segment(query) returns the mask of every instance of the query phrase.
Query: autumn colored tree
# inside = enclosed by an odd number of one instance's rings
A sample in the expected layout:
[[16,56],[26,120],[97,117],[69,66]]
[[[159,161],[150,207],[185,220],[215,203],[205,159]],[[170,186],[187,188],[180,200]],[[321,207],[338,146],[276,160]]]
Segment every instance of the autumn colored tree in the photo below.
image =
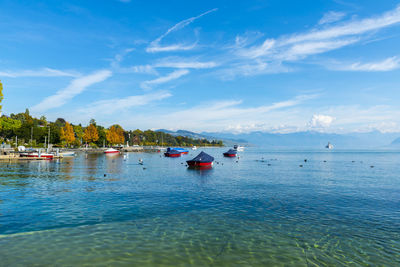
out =
[[84,135],[83,129],[81,125],[77,125],[73,126],[73,129],[75,133],[76,138],[76,142],[74,142],[78,145],[81,145],[82,140],[80,139],[83,139],[83,135]]
[[83,138],[86,142],[91,143],[96,142],[99,138],[98,132],[96,126],[94,124],[90,124],[85,130],[83,136]]
[[119,144],[123,144],[125,140],[124,135],[124,131],[121,126],[117,125],[113,125],[107,130],[106,137],[108,142],[112,145]]
[[66,142],[67,146],[73,142],[75,141],[75,136],[73,128],[68,122],[65,122],[65,126],[61,128],[60,137],[60,139]]

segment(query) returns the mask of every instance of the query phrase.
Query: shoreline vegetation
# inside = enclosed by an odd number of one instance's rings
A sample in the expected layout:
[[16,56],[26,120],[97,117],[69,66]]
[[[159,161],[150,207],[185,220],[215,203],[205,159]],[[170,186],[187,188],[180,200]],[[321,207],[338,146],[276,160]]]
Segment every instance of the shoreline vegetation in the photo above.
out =
[[160,146],[176,146],[189,147],[193,146],[206,147],[219,147],[224,146],[223,142],[219,140],[195,139],[183,136],[174,136],[170,134],[159,131],[147,130],[143,131],[138,129],[134,130],[124,130],[120,125],[115,124],[107,128],[96,123],[95,119],[91,119],[88,126],[76,125],[70,123],[63,118],[59,118],[53,122],[47,120],[44,116],[37,118],[31,116],[28,109],[24,113],[10,114],[10,116],[2,115],[0,118],[0,143],[10,145],[11,147],[26,146],[41,148],[49,147],[68,148],[90,148],[95,149],[103,147],[117,147],[127,146],[131,147]]
[[[183,136],[176,136],[160,131],[147,130],[143,131],[138,129],[134,130],[124,130],[120,125],[115,124],[107,128],[96,123],[94,119],[90,120],[89,125],[85,126],[80,124],[76,125],[70,123],[63,118],[59,118],[53,122],[47,120],[45,116],[38,118],[31,116],[27,108],[24,113],[12,114],[8,116],[1,114],[2,106],[0,105],[0,141],[2,148],[8,147],[15,148],[19,146],[28,146],[38,148],[51,148],[51,147],[72,149],[77,148],[95,149],[103,147],[135,147],[139,146],[143,147],[156,146],[175,146],[190,147],[194,146],[207,147],[220,147],[225,145],[221,140],[196,139]],[[3,85],[0,80],[0,104],[3,100]]]

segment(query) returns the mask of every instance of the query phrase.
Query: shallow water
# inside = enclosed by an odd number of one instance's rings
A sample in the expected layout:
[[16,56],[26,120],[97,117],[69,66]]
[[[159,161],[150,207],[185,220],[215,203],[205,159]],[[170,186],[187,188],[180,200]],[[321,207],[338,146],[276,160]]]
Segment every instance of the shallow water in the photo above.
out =
[[[240,154],[240,160],[221,157],[225,149],[205,149],[217,159],[212,170],[190,170],[184,165],[185,161],[200,152],[200,149],[178,159],[160,157],[157,153],[130,153],[125,156],[85,155],[59,161],[37,161],[13,163],[0,162],[0,266],[23,265],[92,265],[185,266],[332,266],[365,265],[394,266],[400,264],[400,153],[387,151],[272,151],[250,148]],[[138,158],[143,158],[144,166],[138,164]]]

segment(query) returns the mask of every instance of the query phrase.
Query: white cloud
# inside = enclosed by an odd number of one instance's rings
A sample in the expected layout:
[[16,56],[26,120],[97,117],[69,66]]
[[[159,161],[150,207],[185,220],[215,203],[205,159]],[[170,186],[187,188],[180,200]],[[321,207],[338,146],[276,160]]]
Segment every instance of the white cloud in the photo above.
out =
[[319,54],[352,44],[358,41],[358,39],[346,39],[344,40],[323,41],[315,42],[306,42],[292,45],[288,50],[283,53],[276,55],[276,57],[285,60],[289,61],[296,60],[315,54]]
[[71,77],[75,77],[79,76],[79,73],[70,71],[64,71],[48,68],[41,68],[43,69],[35,70],[30,70],[10,71],[0,71],[0,76],[7,77],[15,78],[20,77]]
[[[275,39],[267,38],[260,44],[250,46],[246,38],[237,37],[235,41],[236,61],[241,61],[240,63],[236,63],[236,65],[248,66],[254,64],[261,66],[260,60],[268,65],[281,65],[287,61],[295,61],[302,60],[310,56],[324,53],[342,48],[359,42],[365,38],[367,34],[400,23],[400,5],[394,9],[375,17],[344,22],[338,25],[327,25],[324,27],[317,27],[310,31],[303,33],[297,33],[279,37]],[[397,58],[382,62],[383,67],[378,64],[364,65],[356,63],[353,67],[354,70],[388,68],[393,67],[397,65]],[[325,25],[329,21],[333,22],[334,16],[337,20],[342,14],[330,13],[331,18],[327,16],[323,21]],[[259,68],[254,68],[254,74],[266,73],[259,71]],[[235,70],[237,66],[232,65]],[[284,67],[281,71],[286,71]],[[240,72],[236,74],[240,75]]]
[[187,69],[202,69],[213,68],[217,66],[218,66],[218,64],[212,61],[203,62],[186,60],[185,60],[163,59],[165,60],[158,61],[155,65],[154,63],[154,67],[159,68],[168,68]]
[[263,56],[265,56],[271,53],[272,53],[272,49],[276,43],[276,40],[272,39],[266,39],[261,46],[254,46],[248,49],[246,49],[242,51],[240,51],[240,54],[243,56],[251,58],[257,58]]
[[117,112],[125,110],[133,107],[142,106],[146,105],[152,102],[161,100],[173,96],[168,92],[160,91],[155,93],[147,94],[130,96],[123,98],[114,99],[106,100],[99,101],[92,103],[85,108],[79,111],[79,113],[96,116],[100,114],[113,114]]
[[88,87],[94,84],[104,81],[112,75],[111,71],[107,70],[101,70],[86,76],[83,76],[79,78],[72,80],[70,84],[65,88],[59,91],[54,95],[50,96],[46,98],[38,104],[32,107],[31,111],[36,113],[59,107],[63,105],[76,96],[82,93]]
[[196,20],[212,12],[218,11],[216,10],[218,9],[214,8],[199,15],[182,21],[176,24],[172,27],[167,30],[167,32],[166,32],[155,40],[150,43],[146,50],[148,52],[161,52],[172,51],[185,50],[189,50],[193,49],[196,45],[196,43],[188,45],[189,44],[176,44],[163,46],[159,44],[165,37],[171,33],[179,30],[182,29]]
[[156,74],[157,76],[158,72],[154,69],[154,67],[150,65],[137,65],[139,66],[134,66],[127,68],[125,68],[125,72],[130,72],[146,74]]
[[[234,125],[252,125],[266,129],[266,127],[271,127],[275,124],[280,124],[283,117],[287,118],[289,123],[294,119],[290,118],[298,112],[291,110],[295,107],[307,101],[316,97],[316,95],[303,95],[291,99],[257,107],[241,107],[242,101],[234,100],[223,100],[216,102],[206,103],[196,106],[176,111],[165,111],[160,114],[154,113],[136,118],[134,122],[149,128],[155,127],[163,128],[167,128],[197,130],[218,131],[225,130]],[[259,129],[252,128],[252,130],[260,130]],[[175,106],[174,110],[178,109]]]
[[165,76],[160,77],[153,80],[145,81],[141,83],[141,87],[144,89],[150,89],[154,86],[172,81],[173,80],[175,80],[189,73],[189,71],[185,69],[181,69],[183,70],[177,70]]
[[377,62],[361,63],[359,62],[348,65],[342,65],[335,67],[332,68],[335,70],[356,71],[376,72],[391,71],[399,68],[400,66],[400,58],[396,57],[391,57]]
[[380,16],[373,18],[362,19],[362,20],[348,22],[341,25],[330,27],[320,30],[314,30],[304,34],[299,34],[292,36],[288,38],[281,43],[285,44],[289,44],[302,42],[307,41],[314,41],[338,38],[363,34],[374,30],[378,30],[387,27],[391,26],[400,22],[400,5],[393,10],[387,12]]
[[320,25],[325,24],[327,24],[339,21],[340,20],[346,15],[345,13],[341,12],[330,11],[330,12],[325,13],[319,22]]
[[313,115],[313,116],[311,120],[311,126],[314,127],[323,128],[328,127],[331,125],[335,118],[330,116],[324,115]]

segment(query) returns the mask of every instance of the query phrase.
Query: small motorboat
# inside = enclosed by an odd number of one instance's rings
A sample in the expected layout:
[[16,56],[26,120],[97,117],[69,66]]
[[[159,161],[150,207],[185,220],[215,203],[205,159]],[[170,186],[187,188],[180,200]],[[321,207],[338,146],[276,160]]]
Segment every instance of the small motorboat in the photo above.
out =
[[21,153],[20,156],[23,157],[34,158],[38,158],[53,159],[54,158],[54,154],[46,153],[33,152],[29,152],[27,153]]
[[163,154],[167,157],[179,157],[181,156],[181,152],[173,149],[171,149],[169,150]]
[[120,151],[113,148],[110,148],[106,150],[103,152],[106,154],[115,154],[120,153]]
[[238,145],[234,145],[234,149],[237,151],[244,151],[244,147]]
[[327,149],[333,149],[333,145],[329,142],[328,143],[326,146]]
[[59,154],[63,157],[73,157],[75,156],[75,152],[71,151],[68,151],[64,152],[60,152]]
[[197,148],[198,147],[194,146],[190,149],[195,150],[197,150]]
[[230,149],[226,152],[222,154],[226,157],[236,157],[237,155],[237,150],[233,149]]
[[201,153],[191,160],[188,160],[187,163],[189,167],[201,167],[212,166],[214,159],[215,158],[202,151]]

